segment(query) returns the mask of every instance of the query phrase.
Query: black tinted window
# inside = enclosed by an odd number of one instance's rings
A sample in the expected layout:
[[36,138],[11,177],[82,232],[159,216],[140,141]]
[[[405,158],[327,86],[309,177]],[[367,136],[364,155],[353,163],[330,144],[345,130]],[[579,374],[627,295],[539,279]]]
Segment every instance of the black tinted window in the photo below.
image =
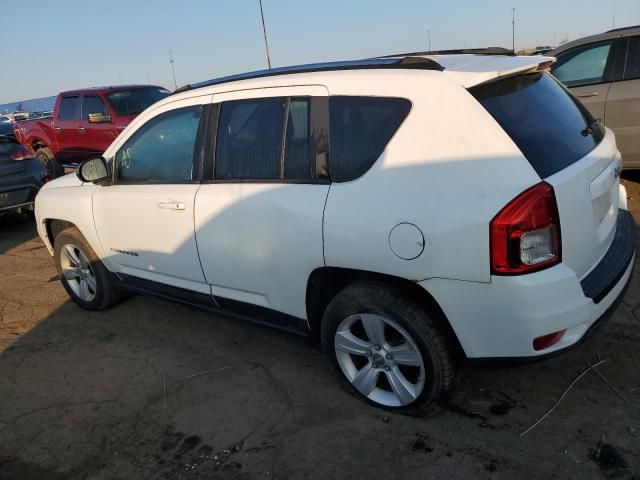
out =
[[108,114],[106,107],[101,99],[97,96],[89,96],[85,95],[83,102],[82,114],[82,118],[86,120],[90,114],[98,113],[104,115]]
[[640,78],[640,37],[633,37],[629,39],[626,62],[625,66],[624,75],[623,79],[633,79]]
[[193,162],[196,139],[202,108],[197,106],[170,111],[152,119],[133,135],[119,151],[116,155],[116,170],[119,179],[131,181],[188,181],[193,179]]
[[311,178],[312,174],[310,142],[310,130],[309,99],[301,98],[292,98],[289,105],[286,140],[285,155],[284,178],[291,179],[306,179]]
[[397,98],[335,96],[330,98],[330,132],[331,176],[334,181],[347,181],[355,179],[364,174],[378,158],[409,112],[411,105],[409,100]]
[[598,144],[602,137],[602,133],[598,127],[592,134],[586,134],[585,129],[593,120],[586,110],[549,75],[541,73],[509,77],[503,80],[472,88],[471,92],[496,120],[519,148],[539,175],[543,178],[558,172],[586,155]]
[[218,126],[215,167],[215,179],[280,179],[282,138],[286,98],[282,97],[224,102],[221,107]]
[[70,120],[79,119],[79,96],[72,96],[70,97],[63,97],[60,104],[58,116],[59,120]]
[[153,87],[147,88],[139,88],[128,90],[123,90],[106,95],[107,100],[111,106],[116,112],[118,116],[124,116],[137,115],[154,103],[170,95],[170,92],[162,88]]

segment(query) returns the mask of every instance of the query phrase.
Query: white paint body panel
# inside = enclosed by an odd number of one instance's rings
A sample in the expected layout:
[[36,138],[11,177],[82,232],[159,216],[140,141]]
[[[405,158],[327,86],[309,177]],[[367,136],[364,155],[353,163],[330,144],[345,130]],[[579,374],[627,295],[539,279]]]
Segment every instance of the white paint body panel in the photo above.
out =
[[202,186],[197,195],[195,216],[198,246],[204,272],[213,294],[273,309],[301,318],[306,318],[306,290],[308,277],[314,269],[324,266],[322,238],[322,213],[329,185],[237,184],[209,184]]
[[554,188],[560,216],[562,244],[562,259],[577,275],[581,279],[590,271],[605,254],[611,244],[615,231],[619,202],[619,176],[621,164],[621,158],[617,149],[613,133],[608,128],[605,137],[598,146],[582,159],[544,180]]
[[[93,196],[95,225],[102,248],[107,255],[106,261],[112,271],[208,294],[209,289],[205,282],[198,256],[194,232],[194,201],[199,185],[185,184],[187,185],[116,185],[97,188]],[[184,210],[158,208],[157,203],[172,200],[184,203]]]
[[[551,268],[524,276],[502,277],[490,275],[489,222],[513,197],[542,181],[511,139],[464,87],[535,68],[545,57],[470,57],[433,58],[448,67],[444,72],[411,70],[358,70],[305,73],[236,81],[177,94],[163,100],[138,116],[104,154],[110,159],[130,135],[158,113],[182,106],[238,99],[285,95],[364,95],[402,97],[412,100],[411,112],[370,170],[354,181],[334,184],[224,183],[98,187],[65,177],[46,185],[35,200],[39,234],[46,240],[45,220],[55,218],[75,223],[110,269],[185,288],[274,309],[306,319],[305,295],[309,274],[318,267],[340,267],[382,273],[415,281],[431,294],[447,316],[468,357],[534,356],[574,344],[617,298],[630,275],[630,266],[613,290],[597,305],[583,295],[579,281],[598,263],[611,241],[617,209],[624,204],[616,175],[619,157],[610,131],[600,146],[580,161],[546,179],[556,192],[561,220],[563,262]],[[416,259],[406,260],[395,255],[390,248],[390,231],[403,222],[415,225],[424,235],[424,249]],[[550,349],[538,353],[532,350],[532,338],[567,328],[567,335]],[[169,199],[185,203],[184,211],[158,210],[155,203]],[[145,259],[114,254],[110,249],[145,252]],[[403,252],[407,240],[403,237],[398,245]]]
[[[102,249],[107,255],[105,261],[112,271],[203,293],[209,293],[199,261],[194,229],[194,203],[199,184],[122,184],[96,188],[93,195],[94,219]],[[160,114],[178,108],[208,104],[211,100],[211,95],[199,95],[161,104],[147,110],[133,122],[140,126]],[[127,141],[137,128],[126,129],[105,154],[105,158],[111,160],[119,148]],[[161,207],[171,202],[184,204],[184,209],[176,210]]]
[[[329,86],[331,95],[372,95],[403,96],[412,100],[412,108],[406,120],[388,144],[383,154],[368,172],[356,180],[332,185],[325,212],[325,257],[327,265],[379,272],[415,280],[437,277],[482,282],[490,282],[488,224],[493,217],[510,199],[541,180],[513,142],[485,110],[467,91],[438,72],[390,72],[375,76],[376,81],[348,83]],[[403,222],[415,224],[425,236],[424,252],[413,261],[398,258],[389,247],[389,234],[396,225]]]
[[[490,284],[433,279],[421,282],[421,286],[426,289],[436,298],[450,322],[468,358],[515,357],[539,356],[565,348],[579,341],[593,324],[599,319],[621,294],[631,274],[634,259],[632,259],[624,274],[615,287],[597,304],[584,296],[575,272],[563,263],[549,269],[527,275],[511,277],[494,276]],[[540,351],[533,350],[532,341],[536,337],[563,330],[567,329],[561,340],[550,348]]]
[[75,174],[69,174],[49,182],[42,187],[36,197],[35,206],[36,223],[38,232],[49,252],[53,255],[53,245],[48,237],[45,225],[46,219],[56,219],[71,222],[78,228],[100,258],[107,256],[99,244],[93,220],[92,193],[97,187],[92,184],[83,184]]
[[[308,277],[314,269],[324,266],[322,235],[323,211],[330,185],[313,184],[263,183],[251,182],[247,183],[215,183],[202,185],[196,198],[195,226],[202,267],[213,294],[273,309],[301,318],[306,318],[306,290]],[[239,99],[284,96],[327,96],[327,89],[322,85],[303,86],[257,90],[244,90],[213,95],[215,103]]]

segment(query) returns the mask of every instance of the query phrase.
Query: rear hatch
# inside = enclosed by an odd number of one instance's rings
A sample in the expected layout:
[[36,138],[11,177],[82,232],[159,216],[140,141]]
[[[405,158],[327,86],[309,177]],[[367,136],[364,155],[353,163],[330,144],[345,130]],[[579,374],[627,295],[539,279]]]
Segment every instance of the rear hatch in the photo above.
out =
[[519,148],[541,179],[553,186],[558,206],[562,244],[562,261],[575,271],[580,280],[593,268],[604,255],[611,244],[615,233],[619,201],[619,180],[621,161],[613,134],[592,118],[588,112],[564,87],[548,74],[541,72],[533,72],[505,77],[468,89],[501,126]]

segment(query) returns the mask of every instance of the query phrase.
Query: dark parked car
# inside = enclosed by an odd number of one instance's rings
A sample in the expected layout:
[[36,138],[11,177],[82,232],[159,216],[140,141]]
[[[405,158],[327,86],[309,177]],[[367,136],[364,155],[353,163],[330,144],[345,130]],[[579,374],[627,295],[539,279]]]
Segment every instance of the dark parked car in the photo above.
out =
[[45,166],[36,158],[32,149],[19,143],[13,135],[0,135],[0,213],[8,211],[21,212],[28,212],[33,211],[33,204],[37,193],[41,186],[49,180]]

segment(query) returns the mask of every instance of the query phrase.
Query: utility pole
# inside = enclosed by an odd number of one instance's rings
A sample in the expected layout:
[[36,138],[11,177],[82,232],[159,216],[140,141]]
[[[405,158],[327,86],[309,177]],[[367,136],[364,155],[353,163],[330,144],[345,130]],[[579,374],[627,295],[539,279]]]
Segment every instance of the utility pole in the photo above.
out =
[[149,72],[146,72],[148,84],[150,85],[151,83]]
[[431,52],[431,39],[430,30],[431,29],[427,30],[428,38],[428,51]]
[[615,15],[613,15],[612,20],[612,29],[615,29]]
[[265,44],[266,54],[268,66],[269,69],[271,69],[271,64],[269,50],[267,36],[265,24],[263,11],[262,0],[259,0],[262,24],[264,40]]
[[177,88],[177,84],[174,65],[174,60],[172,56],[173,50],[169,50],[168,54],[170,59],[169,62],[171,64],[172,74],[173,72],[174,86],[176,90]]
[[512,8],[512,49],[515,54],[515,8]]

